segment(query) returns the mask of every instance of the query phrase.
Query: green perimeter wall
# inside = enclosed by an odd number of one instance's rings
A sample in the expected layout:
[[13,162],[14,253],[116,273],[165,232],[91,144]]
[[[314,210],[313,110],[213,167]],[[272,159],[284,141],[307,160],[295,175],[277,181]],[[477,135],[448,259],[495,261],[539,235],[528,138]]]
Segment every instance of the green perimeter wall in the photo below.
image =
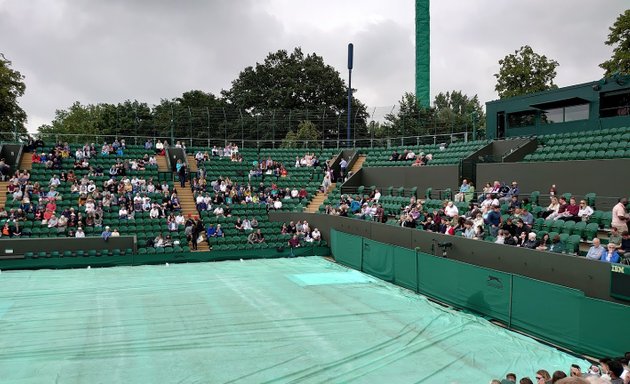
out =
[[142,265],[173,263],[205,262],[231,260],[311,256],[330,256],[330,248],[326,246],[307,246],[296,248],[292,251],[288,248],[277,249],[273,248],[198,252],[148,253],[114,256],[103,256],[26,258],[20,257],[0,260],[0,270],[39,269],[57,269],[95,267],[135,266]]
[[514,274],[477,266],[379,242],[358,236],[331,229],[331,250],[336,260],[340,263],[392,283],[450,304],[459,308],[470,310],[505,323],[508,327],[525,332],[579,353],[597,357],[622,355],[630,344],[630,336],[623,328],[630,317],[630,307],[585,296],[581,291]]

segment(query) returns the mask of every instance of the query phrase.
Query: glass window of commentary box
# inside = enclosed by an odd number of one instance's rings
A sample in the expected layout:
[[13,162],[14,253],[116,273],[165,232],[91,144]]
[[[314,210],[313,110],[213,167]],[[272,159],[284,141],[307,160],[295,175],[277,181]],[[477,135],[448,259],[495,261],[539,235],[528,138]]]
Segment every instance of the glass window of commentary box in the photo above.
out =
[[513,128],[533,126],[535,125],[536,115],[536,111],[525,111],[519,112],[509,113],[507,117],[508,123],[509,128]]
[[545,124],[549,124],[567,122],[574,121],[585,120],[589,119],[589,109],[590,107],[588,103],[584,103],[586,104],[582,104],[550,109],[541,112],[541,123]]

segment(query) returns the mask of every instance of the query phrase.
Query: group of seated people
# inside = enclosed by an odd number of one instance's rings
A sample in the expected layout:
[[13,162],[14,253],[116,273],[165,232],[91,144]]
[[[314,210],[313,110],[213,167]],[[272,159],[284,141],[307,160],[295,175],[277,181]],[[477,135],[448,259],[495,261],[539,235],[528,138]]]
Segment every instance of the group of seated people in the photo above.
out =
[[560,370],[555,371],[552,373],[544,369],[537,370],[536,373],[532,372],[532,377],[524,377],[518,380],[516,374],[509,372],[503,380],[495,379],[491,380],[489,384],[564,384],[625,384],[630,383],[630,370],[628,367],[628,362],[630,358],[630,352],[626,352],[624,356],[613,358],[606,357],[599,359],[598,363],[593,363],[584,372],[579,364],[572,364],[567,372]]
[[313,153],[306,153],[305,155],[301,157],[297,156],[296,157],[294,166],[297,168],[302,167],[317,167],[321,164],[317,156]]
[[194,179],[191,187],[195,195],[195,200],[198,212],[209,211],[213,211],[216,216],[229,216],[226,212],[230,205],[249,204],[261,204],[266,206],[268,210],[273,209],[278,210],[282,208],[282,201],[285,200],[295,199],[301,202],[308,199],[308,193],[304,187],[299,188],[280,188],[274,183],[268,186],[261,182],[257,187],[253,186],[249,183],[245,184],[234,182],[229,178],[220,177],[215,180],[211,180],[209,187],[205,178],[195,181]]
[[331,205],[327,205],[325,209],[325,213],[331,215],[345,217],[355,217],[364,220],[376,221],[382,223],[386,222],[387,218],[383,206],[378,202],[381,194],[377,189],[368,196],[361,196],[341,195],[338,207],[334,207]]
[[321,233],[318,228],[311,228],[310,224],[305,220],[295,223],[291,220],[288,224],[283,222],[281,229],[281,234],[290,234],[291,238],[288,241],[288,245],[292,248],[302,247],[306,243],[318,243],[322,240]]
[[428,162],[432,160],[433,156],[432,154],[425,154],[423,151],[416,155],[412,150],[405,149],[402,154],[395,149],[390,156],[389,161],[406,161],[413,160],[412,166],[423,166],[428,164]]

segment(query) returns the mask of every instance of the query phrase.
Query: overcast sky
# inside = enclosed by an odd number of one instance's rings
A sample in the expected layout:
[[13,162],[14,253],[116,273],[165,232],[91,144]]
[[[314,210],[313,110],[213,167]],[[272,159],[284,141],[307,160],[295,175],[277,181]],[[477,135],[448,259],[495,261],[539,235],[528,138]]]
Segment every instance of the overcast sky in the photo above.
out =
[[[263,60],[268,52],[300,46],[306,53],[315,52],[347,78],[346,61],[347,43],[355,44],[353,83],[357,97],[372,108],[388,112],[405,91],[414,91],[415,2],[408,0],[309,0],[168,1],[163,0],[0,0],[0,50],[26,78],[26,94],[19,101],[28,114],[30,132],[53,119],[55,109],[66,108],[76,101],[84,103],[120,102],[130,98],[156,105],[163,98],[177,97],[187,90],[198,89],[217,94],[228,87],[243,68]],[[597,65],[611,56],[612,49],[604,45],[609,27],[628,6],[627,0],[434,0],[431,5],[431,95],[448,90],[461,90],[470,95],[478,94],[482,103],[496,98],[494,73],[498,72],[498,59],[528,43],[536,51],[560,62],[556,83],[561,86],[599,79],[603,72]]]

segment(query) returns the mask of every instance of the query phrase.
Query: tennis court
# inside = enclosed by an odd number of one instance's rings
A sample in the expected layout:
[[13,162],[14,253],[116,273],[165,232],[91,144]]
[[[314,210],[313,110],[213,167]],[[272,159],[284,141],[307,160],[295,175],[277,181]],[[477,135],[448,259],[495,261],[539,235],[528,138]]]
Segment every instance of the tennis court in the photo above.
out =
[[568,370],[570,363],[587,363],[523,336],[507,331],[480,318],[441,307],[416,294],[318,257],[131,267],[1,272],[0,277],[0,374],[2,383],[329,383],[485,383],[510,371],[532,377],[538,368]]

